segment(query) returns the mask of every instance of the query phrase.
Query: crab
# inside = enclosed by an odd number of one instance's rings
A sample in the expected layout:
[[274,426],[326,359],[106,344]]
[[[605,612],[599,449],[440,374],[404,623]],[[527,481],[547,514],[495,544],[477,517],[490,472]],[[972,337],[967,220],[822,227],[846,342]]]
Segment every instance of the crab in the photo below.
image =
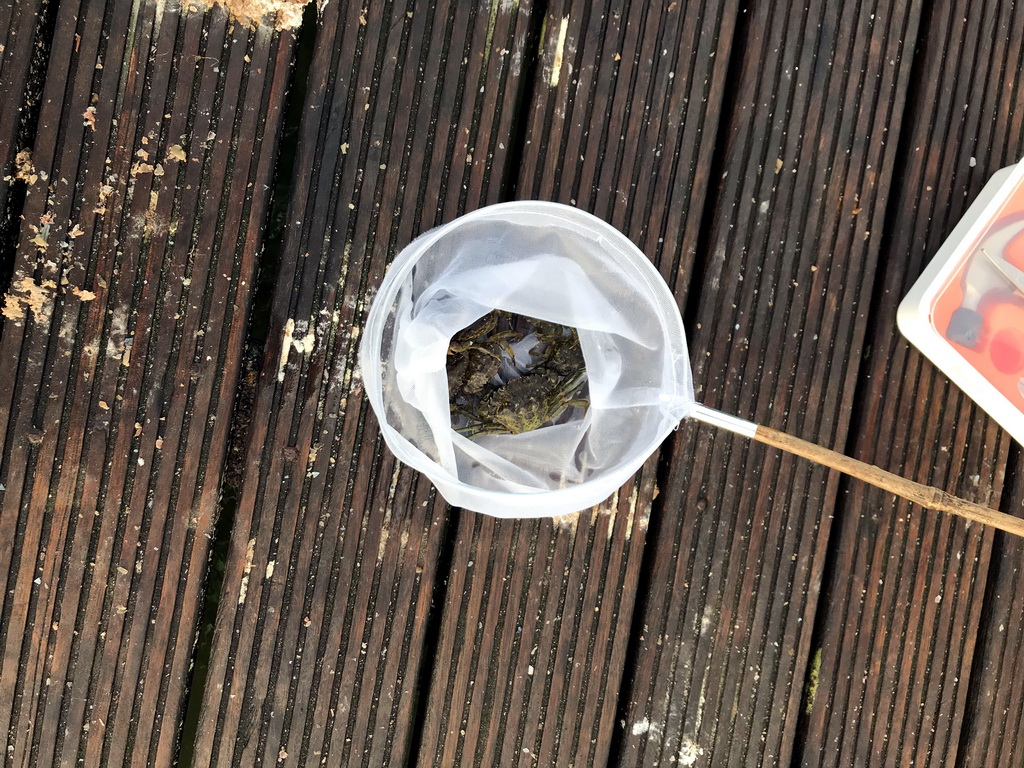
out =
[[450,398],[457,399],[480,393],[500,369],[505,355],[514,363],[515,359],[511,344],[522,339],[522,334],[514,330],[497,331],[499,320],[506,315],[495,309],[473,324],[455,334],[449,345],[447,368]]
[[562,377],[585,369],[585,364],[577,329],[543,321],[530,319],[536,331],[537,343],[530,350],[530,354],[536,360],[529,366],[529,370],[552,370]]
[[562,415],[568,408],[575,407],[586,409],[589,405],[589,400],[579,396],[586,381],[585,371],[580,370],[563,376],[551,369],[539,369],[512,380],[481,397],[478,407],[473,414],[465,414],[469,419],[469,424],[459,431],[469,438],[492,434],[520,434],[537,429]]

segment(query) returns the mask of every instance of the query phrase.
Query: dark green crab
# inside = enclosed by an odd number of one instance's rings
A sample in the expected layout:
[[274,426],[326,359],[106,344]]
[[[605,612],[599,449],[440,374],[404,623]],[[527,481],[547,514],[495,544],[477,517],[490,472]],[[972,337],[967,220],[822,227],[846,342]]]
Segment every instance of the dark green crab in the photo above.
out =
[[492,434],[520,434],[537,429],[562,415],[567,408],[577,407],[585,410],[589,405],[589,401],[579,396],[586,382],[585,374],[581,372],[562,377],[550,370],[539,370],[512,380],[482,397],[475,413],[471,415],[470,423],[460,431],[469,438]]
[[[560,418],[569,408],[587,408],[589,404],[584,392],[587,380],[584,360],[578,335],[575,329],[550,322],[493,311],[454,336],[449,348],[448,377],[454,429],[469,437],[498,434],[520,434],[537,429]],[[511,344],[532,336],[536,339],[529,351],[529,363],[517,362]],[[509,379],[497,379],[507,358],[516,377]]]
[[494,310],[473,324],[455,334],[449,345],[447,367],[449,396],[453,401],[465,400],[467,396],[479,394],[501,369],[504,354],[514,364],[516,359],[510,344],[523,339],[523,334],[510,329],[502,331],[497,330],[501,319],[508,321],[508,314]]
[[561,376],[565,376],[585,370],[585,364],[577,329],[539,320],[529,319],[535,330],[537,343],[530,349],[530,354],[534,359],[528,370],[550,370]]

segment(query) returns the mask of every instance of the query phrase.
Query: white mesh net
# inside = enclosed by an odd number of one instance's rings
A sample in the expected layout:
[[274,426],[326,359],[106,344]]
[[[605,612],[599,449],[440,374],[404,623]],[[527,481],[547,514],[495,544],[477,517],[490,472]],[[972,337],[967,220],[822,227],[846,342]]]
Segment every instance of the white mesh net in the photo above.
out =
[[[552,203],[520,202],[489,206],[420,236],[396,257],[370,310],[360,351],[360,363],[367,393],[389,447],[399,459],[429,476],[450,504],[503,517],[566,514],[600,502],[621,486],[693,407],[693,389],[683,329],[675,299],[657,271],[628,239],[608,224],[577,209]],[[586,365],[590,405],[578,418],[520,434],[492,434],[469,439],[452,429],[446,361],[452,336],[495,308],[577,329]]]

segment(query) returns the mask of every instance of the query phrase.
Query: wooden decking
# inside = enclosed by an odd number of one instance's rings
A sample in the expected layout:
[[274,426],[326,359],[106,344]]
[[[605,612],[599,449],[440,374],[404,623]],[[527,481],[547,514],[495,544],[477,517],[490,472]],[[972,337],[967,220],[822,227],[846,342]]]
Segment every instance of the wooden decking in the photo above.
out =
[[709,428],[685,422],[627,486],[598,508],[567,518],[515,522],[454,509],[385,449],[361,386],[356,351],[367,310],[391,258],[417,234],[484,204],[526,197],[572,203],[616,225],[652,259],[680,300],[700,400],[1015,514],[1024,514],[1019,447],[900,337],[894,322],[898,302],[990,175],[1024,155],[1024,5],[1006,0],[818,0],[606,2],[574,0],[323,1],[299,19],[295,4],[257,24],[243,18],[256,4],[212,8],[138,0],[4,0],[0,5],[0,289],[4,295],[0,345],[0,726],[4,765],[651,766],[1024,766],[1024,545]]

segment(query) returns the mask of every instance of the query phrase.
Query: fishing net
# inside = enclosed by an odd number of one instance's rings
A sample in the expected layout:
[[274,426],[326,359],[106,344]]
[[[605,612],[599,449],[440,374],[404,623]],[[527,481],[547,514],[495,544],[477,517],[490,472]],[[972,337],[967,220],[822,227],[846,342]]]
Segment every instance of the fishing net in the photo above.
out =
[[[531,201],[499,204],[470,213],[419,237],[395,258],[371,307],[359,352],[365,388],[387,444],[397,458],[428,476],[450,504],[502,517],[532,517],[565,514],[599,503],[618,489],[695,406],[683,326],[675,300],[658,271],[626,237],[605,222],[570,206]],[[585,367],[578,378],[538,359],[538,327],[567,329],[557,340],[577,339]],[[450,377],[454,355],[464,354],[472,348],[471,362],[496,360],[493,379],[469,397]],[[519,432],[507,431],[502,415],[512,414],[515,425],[528,408],[554,402],[549,423]],[[530,319],[526,330],[480,330],[495,316]]]

